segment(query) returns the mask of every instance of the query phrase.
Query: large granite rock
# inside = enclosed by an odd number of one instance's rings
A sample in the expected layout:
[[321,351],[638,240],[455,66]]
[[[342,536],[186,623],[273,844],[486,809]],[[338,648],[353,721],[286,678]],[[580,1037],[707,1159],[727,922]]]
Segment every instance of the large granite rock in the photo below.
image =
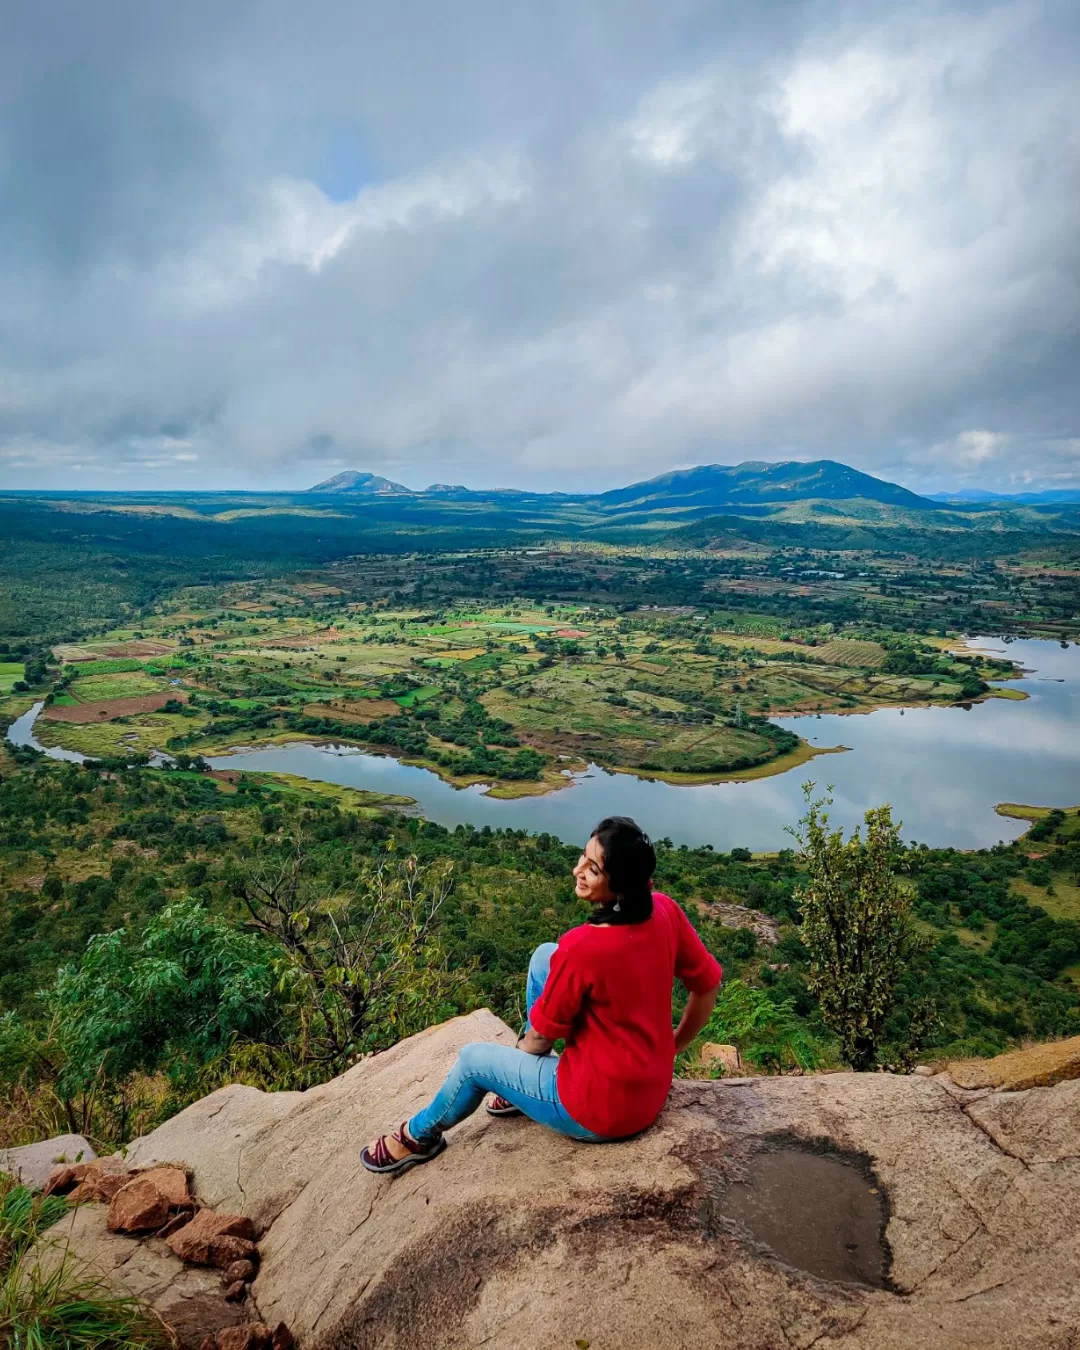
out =
[[[303,1350],[373,1350],[381,1348],[540,1350],[585,1344],[599,1350],[1076,1350],[1080,1330],[1080,1081],[1021,1093],[963,1092],[941,1078],[853,1074],[677,1083],[659,1124],[636,1140],[590,1147],[560,1138],[525,1120],[494,1120],[480,1113],[453,1131],[445,1155],[394,1180],[361,1169],[358,1150],[375,1134],[399,1124],[430,1096],[464,1042],[514,1039],[507,1027],[485,1011],[431,1029],[310,1092],[267,1095],[236,1085],[212,1094],[131,1147],[128,1163],[186,1162],[200,1203],[251,1217],[259,1236],[260,1270],[242,1320],[289,1325]],[[156,1290],[144,1264],[164,1244],[108,1234],[101,1206],[66,1221],[72,1251],[123,1287],[150,1297],[168,1320],[181,1302],[181,1282],[203,1282],[210,1273],[181,1266]]]
[[53,1171],[62,1163],[89,1162],[95,1160],[96,1155],[88,1141],[82,1135],[68,1134],[20,1147],[0,1150],[0,1172],[8,1175],[33,1190],[43,1189]]

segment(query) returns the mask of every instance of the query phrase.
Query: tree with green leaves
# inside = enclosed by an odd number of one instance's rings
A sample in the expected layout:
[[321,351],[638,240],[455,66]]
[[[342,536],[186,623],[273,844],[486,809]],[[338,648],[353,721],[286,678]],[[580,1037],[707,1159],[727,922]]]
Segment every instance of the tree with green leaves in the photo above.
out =
[[830,829],[826,807],[832,804],[831,796],[813,799],[814,783],[805,784],[807,811],[794,833],[808,871],[807,881],[794,892],[802,912],[801,939],[809,954],[808,985],[818,999],[823,1021],[837,1034],[845,1060],[857,1071],[871,1070],[878,1061],[884,1025],[896,1000],[898,983],[921,946],[911,918],[911,896],[900,880],[905,851],[888,804],[870,809],[864,815],[865,837],[858,826],[846,841],[842,829]]
[[445,859],[424,865],[414,856],[394,858],[392,839],[383,854],[362,864],[348,885],[332,889],[315,873],[307,843],[295,838],[285,853],[252,868],[236,880],[236,890],[248,909],[250,926],[274,945],[278,1000],[291,1034],[281,1049],[293,1066],[285,1075],[298,1087],[340,1073],[360,1054],[383,1049],[456,1012],[468,972],[451,968],[436,930],[436,921],[453,886],[453,865]]

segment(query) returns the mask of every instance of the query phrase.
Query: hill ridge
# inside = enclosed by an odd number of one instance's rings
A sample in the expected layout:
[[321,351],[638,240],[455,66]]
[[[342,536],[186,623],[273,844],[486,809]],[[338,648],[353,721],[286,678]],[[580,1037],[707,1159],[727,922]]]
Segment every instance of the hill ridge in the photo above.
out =
[[921,511],[933,511],[939,504],[906,488],[830,459],[809,461],[787,460],[774,462],[750,460],[734,465],[710,464],[669,471],[654,477],[597,493],[532,492],[511,488],[478,490],[438,482],[418,491],[368,472],[346,470],[308,489],[312,494],[374,496],[402,495],[415,498],[452,496],[457,499],[485,501],[515,497],[537,501],[579,502],[603,511],[623,511],[636,505],[653,509],[660,505],[710,512],[724,506],[787,504],[797,500],[816,499],[832,501],[864,500]]

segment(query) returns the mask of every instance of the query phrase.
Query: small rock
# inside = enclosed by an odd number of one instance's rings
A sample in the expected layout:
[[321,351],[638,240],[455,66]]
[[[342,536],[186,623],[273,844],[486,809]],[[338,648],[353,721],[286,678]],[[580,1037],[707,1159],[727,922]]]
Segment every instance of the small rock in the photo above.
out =
[[719,1065],[725,1075],[737,1075],[741,1067],[741,1061],[738,1049],[735,1045],[707,1043],[701,1049],[701,1063],[708,1067]]
[[204,1263],[223,1270],[235,1262],[241,1260],[253,1260],[257,1255],[257,1248],[252,1241],[225,1235],[213,1238],[209,1243],[207,1259]]
[[155,1235],[158,1239],[166,1239],[185,1225],[193,1218],[195,1212],[193,1207],[189,1206],[177,1212],[168,1221]]
[[179,1209],[192,1204],[187,1171],[179,1167],[165,1166],[158,1166],[136,1173],[139,1178],[152,1180],[158,1189],[168,1201],[170,1209]]
[[90,1164],[82,1164],[77,1167],[65,1165],[56,1167],[50,1173],[44,1186],[44,1195],[49,1196],[54,1194],[65,1195],[70,1192],[85,1174]]
[[272,1350],[294,1350],[296,1343],[294,1335],[284,1322],[279,1322],[273,1331],[272,1340]]
[[244,1216],[217,1213],[209,1209],[202,1209],[190,1221],[167,1239],[167,1245],[181,1259],[192,1264],[214,1266],[224,1269],[237,1260],[250,1260],[257,1254],[254,1242],[255,1230],[252,1221]]
[[126,1185],[130,1179],[127,1174],[96,1172],[91,1172],[70,1194],[70,1199],[75,1203],[94,1201],[110,1204],[116,1193]]
[[150,1231],[159,1229],[169,1217],[170,1208],[168,1198],[159,1188],[150,1174],[143,1176],[137,1176],[119,1189],[110,1203],[107,1226],[110,1232],[133,1233]]
[[248,1323],[226,1328],[219,1332],[217,1338],[217,1350],[274,1350],[271,1329],[265,1323]]
[[237,1281],[248,1282],[254,1278],[256,1271],[255,1264],[249,1260],[239,1260],[229,1265],[224,1273],[225,1280],[230,1283]]
[[91,1201],[110,1203],[117,1192],[131,1180],[131,1174],[125,1165],[118,1159],[106,1159],[96,1161],[88,1166],[69,1196],[73,1203],[79,1204]]
[[228,1285],[223,1296],[227,1302],[241,1302],[245,1298],[247,1291],[247,1284],[242,1280],[237,1280]]
[[935,1071],[928,1065],[921,1064],[916,1066],[912,1071],[914,1075],[922,1077],[933,1077]]

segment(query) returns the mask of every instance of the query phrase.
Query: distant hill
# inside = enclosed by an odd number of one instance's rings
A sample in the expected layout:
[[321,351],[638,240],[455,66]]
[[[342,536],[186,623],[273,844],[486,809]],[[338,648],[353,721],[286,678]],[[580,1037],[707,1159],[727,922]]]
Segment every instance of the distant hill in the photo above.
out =
[[823,460],[806,463],[794,461],[771,463],[751,460],[735,466],[709,465],[678,471],[598,495],[594,501],[606,507],[631,508],[682,507],[715,511],[719,508],[774,503],[780,505],[805,499],[847,501],[860,499],[919,510],[933,510],[935,503],[902,487],[834,461]]
[[978,489],[974,489],[951,493],[936,493],[931,495],[931,500],[940,503],[964,505],[1000,504],[1047,505],[1080,504],[1080,487],[1013,494],[1004,494]]
[[579,502],[605,514],[666,510],[688,516],[774,505],[780,509],[796,501],[867,501],[919,511],[933,510],[937,504],[900,486],[833,461],[824,460],[807,463],[792,461],[776,463],[750,461],[734,466],[710,465],[672,472],[603,493],[569,494],[559,492],[528,494],[509,489],[473,491],[459,485],[436,484],[417,492],[370,473],[347,471],[312,487],[313,494],[394,495],[480,501],[504,500],[509,497],[526,497],[537,502]]
[[382,477],[366,472],[344,471],[310,488],[311,493],[361,495],[413,495],[411,490],[402,485]]

